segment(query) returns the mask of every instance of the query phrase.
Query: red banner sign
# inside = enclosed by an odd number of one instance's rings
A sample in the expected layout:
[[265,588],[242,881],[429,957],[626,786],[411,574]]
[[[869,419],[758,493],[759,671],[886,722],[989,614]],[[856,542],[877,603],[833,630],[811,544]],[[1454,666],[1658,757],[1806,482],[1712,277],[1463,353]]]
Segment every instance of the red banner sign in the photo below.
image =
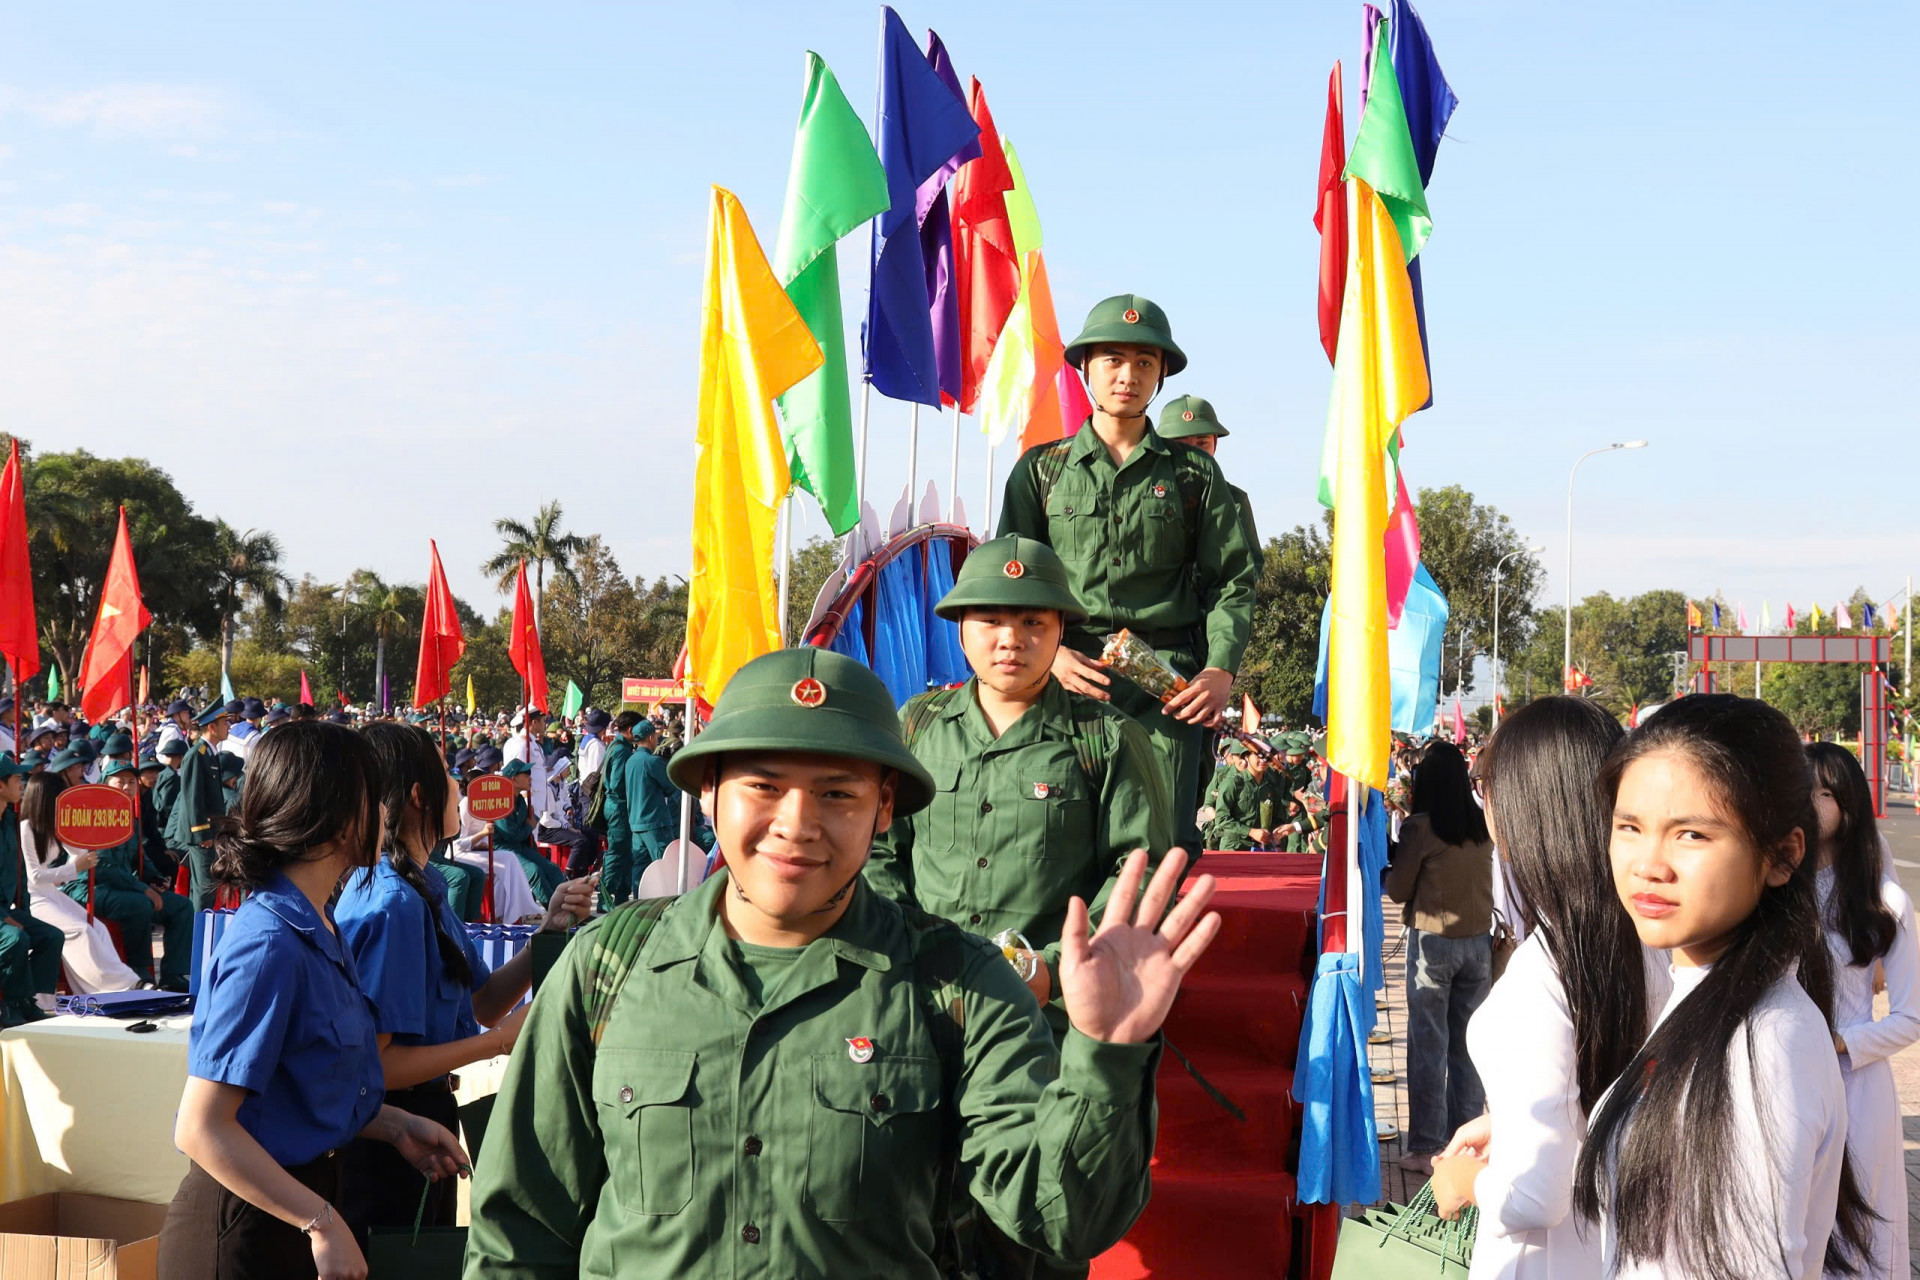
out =
[[470,815],[477,820],[491,822],[507,817],[514,809],[517,792],[512,781],[496,774],[488,774],[473,779],[468,785],[466,796]]
[[69,788],[60,794],[56,803],[55,834],[61,842],[73,848],[95,850],[111,848],[124,842],[134,834],[134,813],[132,797],[113,787],[102,784],[88,784]]
[[650,704],[669,699],[683,699],[688,692],[684,681],[673,678],[622,678],[622,703]]

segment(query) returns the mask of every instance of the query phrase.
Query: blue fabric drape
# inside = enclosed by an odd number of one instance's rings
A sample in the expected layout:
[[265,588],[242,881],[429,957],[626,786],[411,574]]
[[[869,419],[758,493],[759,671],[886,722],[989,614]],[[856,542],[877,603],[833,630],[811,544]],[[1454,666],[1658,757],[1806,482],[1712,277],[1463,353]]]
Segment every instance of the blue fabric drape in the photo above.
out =
[[833,651],[854,659],[863,665],[872,666],[864,637],[864,609],[862,601],[855,599],[842,625],[828,647]]
[[[1424,565],[1419,565],[1410,586],[1399,625],[1388,632],[1392,729],[1405,733],[1431,733],[1439,693],[1441,660],[1449,607]],[[1327,649],[1331,599],[1323,606],[1313,714],[1324,723],[1327,709]]]
[[926,615],[929,680],[937,685],[948,685],[965,681],[972,675],[960,643],[958,624],[935,616],[931,609],[953,588],[954,582],[949,544],[944,538],[926,542],[923,548],[927,564],[926,597],[928,607]]
[[1366,1039],[1372,1027],[1374,999],[1362,988],[1354,955],[1345,952],[1321,955],[1309,1000],[1294,1095],[1303,1107],[1297,1190],[1301,1203],[1373,1204],[1381,1197],[1381,1175],[1371,1076],[1366,1058]]
[[876,620],[872,666],[892,694],[897,706],[926,690],[928,677],[926,611],[921,565],[917,550],[893,559],[880,570],[874,590]]

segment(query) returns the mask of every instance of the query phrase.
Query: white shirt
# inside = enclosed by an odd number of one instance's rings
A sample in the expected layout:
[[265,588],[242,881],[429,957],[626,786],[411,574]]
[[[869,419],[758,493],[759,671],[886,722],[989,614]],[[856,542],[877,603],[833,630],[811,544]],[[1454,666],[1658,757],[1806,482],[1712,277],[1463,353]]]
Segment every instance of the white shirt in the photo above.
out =
[[[1889,878],[1881,880],[1881,900],[1899,924],[1894,943],[1882,960],[1889,1003],[1888,1016],[1876,1022],[1874,1015],[1873,965],[1854,967],[1850,945],[1839,934],[1828,932],[1829,947],[1834,959],[1834,1026],[1848,1047],[1851,1067],[1857,1068],[1889,1057],[1920,1039],[1920,948],[1913,931],[1914,905],[1899,883]],[[1823,915],[1832,892],[1833,871],[1822,867],[1816,879]]]
[[264,730],[253,726],[249,722],[243,721],[234,727],[222,745],[222,749],[235,755],[244,761],[248,758],[249,752],[259,739]]
[[598,735],[584,734],[579,741],[578,755],[579,763],[579,776],[582,783],[602,768],[607,745],[604,739]]
[[160,728],[156,743],[156,752],[159,747],[173,740],[187,740],[186,735],[175,721],[168,719]]
[[564,776],[570,757],[562,756],[550,763],[538,741],[530,739],[523,728],[508,739],[503,752],[504,760],[524,760],[532,770],[534,785],[530,799],[535,810],[536,825],[564,826]]
[[[1772,1229],[1759,1239],[1731,1243],[1736,1256],[1748,1259],[1743,1272],[1758,1277],[1779,1276],[1782,1259],[1792,1280],[1815,1280],[1822,1275],[1825,1249],[1834,1224],[1841,1168],[1846,1146],[1847,1112],[1839,1064],[1825,1018],[1791,972],[1770,987],[1732,1037],[1727,1056],[1731,1090],[1734,1158],[1726,1172],[1729,1179],[1744,1182],[1746,1194],[1764,1217],[1771,1208]],[[1618,1280],[1688,1280],[1675,1260],[1620,1266]],[[1674,967],[1673,988],[1656,1027],[1705,979],[1710,969]],[[1610,1269],[1615,1261],[1612,1221],[1603,1214],[1601,1229],[1605,1265]]]

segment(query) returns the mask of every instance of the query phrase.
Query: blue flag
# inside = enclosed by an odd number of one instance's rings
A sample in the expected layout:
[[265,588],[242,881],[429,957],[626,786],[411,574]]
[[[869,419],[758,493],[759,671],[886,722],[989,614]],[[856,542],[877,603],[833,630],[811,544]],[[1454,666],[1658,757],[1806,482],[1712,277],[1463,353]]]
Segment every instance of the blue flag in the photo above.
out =
[[[1421,19],[1407,0],[1389,0],[1389,52],[1424,189],[1430,181],[1437,150],[1457,101],[1440,67]],[[1424,359],[1432,386],[1430,352],[1425,319],[1422,269],[1418,256],[1407,267]],[[1431,392],[1423,409],[1432,405]]]
[[[963,391],[962,344],[949,197],[945,186],[963,165],[982,156],[978,136],[958,151],[918,188],[916,206],[925,271],[929,316],[940,390],[949,401],[957,403]],[[927,61],[956,99],[965,100],[948,53],[936,32],[928,31]]]
[[928,276],[917,217],[919,188],[971,142],[977,146],[978,130],[961,98],[943,82],[890,6],[884,7],[878,148],[887,176],[891,207],[877,219],[864,347],[866,377],[876,390],[889,397],[939,407],[940,385],[929,305]]

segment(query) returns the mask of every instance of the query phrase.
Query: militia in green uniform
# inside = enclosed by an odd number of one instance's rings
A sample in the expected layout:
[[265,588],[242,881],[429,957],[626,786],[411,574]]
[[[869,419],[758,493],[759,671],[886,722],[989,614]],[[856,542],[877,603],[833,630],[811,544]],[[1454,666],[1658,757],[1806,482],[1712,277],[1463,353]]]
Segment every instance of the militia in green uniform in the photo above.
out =
[[1302,794],[1312,794],[1316,785],[1309,757],[1311,746],[1308,734],[1301,732],[1290,732],[1276,740],[1275,746],[1284,753],[1282,771],[1288,804],[1283,824],[1292,828],[1286,834],[1285,852],[1310,852],[1314,847],[1313,836],[1324,827],[1324,817],[1298,797]]
[[[1232,434],[1219,422],[1211,402],[1196,396],[1181,396],[1168,401],[1163,408],[1155,429],[1163,439],[1180,441],[1217,459],[1217,440]],[[1247,539],[1251,547],[1257,576],[1264,563],[1264,552],[1255,521],[1249,496],[1238,486],[1228,485],[1238,502]],[[1250,731],[1257,726],[1242,726]]]
[[724,689],[711,726],[674,756],[673,782],[701,794],[716,821],[725,865],[688,896],[631,903],[579,930],[537,995],[501,1088],[475,1176],[466,1278],[616,1276],[634,1280],[767,1276],[770,1280],[934,1280],[957,1272],[943,1200],[956,1167],[972,1200],[1007,1237],[1054,1255],[1085,1259],[1114,1244],[1148,1197],[1160,1024],[1185,972],[1218,931],[1217,915],[1200,919],[1213,884],[1201,876],[1155,932],[1185,862],[1171,854],[1142,897],[1145,855],[1128,864],[1098,934],[1070,931],[1060,975],[1075,1024],[1057,1050],[1034,998],[998,950],[954,926],[878,895],[860,874],[871,842],[893,819],[925,809],[935,781],[902,743],[893,700],[874,673],[834,652],[808,647],[772,652],[744,666]]
[[[1187,362],[1160,307],[1138,295],[1121,295],[1096,304],[1065,357],[1085,373],[1096,411],[1075,435],[1026,450],[1009,475],[998,533],[1028,536],[1051,546],[1067,565],[1070,589],[1090,616],[1068,630],[1064,650],[1097,657],[1105,635],[1127,627],[1191,682],[1180,706],[1195,722],[1183,721],[1130,681],[1114,677],[1104,691],[1148,731],[1168,770],[1176,843],[1194,849],[1209,739],[1248,641],[1258,569],[1239,501],[1215,461],[1201,450],[1168,441],[1154,430],[1146,408],[1165,377],[1179,373]],[[1077,693],[1101,687],[1101,682],[1064,654],[1056,673]]]
[[212,909],[217,886],[212,873],[211,825],[213,817],[225,815],[228,792],[221,782],[217,757],[219,743],[226,738],[228,722],[223,704],[214,703],[194,721],[203,731],[187,749],[179,771],[179,791],[170,808],[166,829],[168,847],[189,864],[192,906],[196,912]]
[[[91,876],[79,875],[61,887],[63,893],[85,906],[91,889],[94,916],[113,921],[119,927],[126,963],[142,981],[155,982],[152,928],[157,923],[164,928],[164,949],[158,983],[167,990],[186,990],[192,948],[193,914],[186,897],[152,888],[142,882],[141,836],[137,829],[124,843],[100,851]],[[129,795],[138,786],[137,773],[130,762],[116,760],[103,770],[102,781]]]
[[1203,796],[1203,804],[1200,816],[1206,848],[1219,849],[1224,847],[1217,841],[1221,807],[1230,787],[1237,786],[1244,774],[1248,748],[1238,738],[1226,739],[1222,747],[1223,756]]
[[602,861],[600,887],[600,908],[608,911],[625,901],[637,879],[633,869],[632,835],[625,814],[625,770],[635,752],[634,729],[645,719],[637,711],[622,711],[613,721],[615,734],[604,755],[599,776],[600,805],[607,845]]
[[623,814],[630,831],[634,885],[647,867],[660,858],[676,835],[678,793],[669,776],[667,760],[659,755],[659,727],[648,718],[635,727],[634,750],[623,771]]
[[32,916],[30,891],[20,840],[17,808],[33,766],[23,761],[16,763],[9,754],[0,754],[0,1027],[43,1018],[35,999],[38,993],[53,994],[60,976],[64,934],[60,927]]
[[1057,1031],[1065,1032],[1066,1013],[1049,998],[1056,992],[1061,933],[1070,897],[1079,896],[1098,920],[1130,851],[1144,847],[1155,860],[1171,845],[1171,814],[1162,771],[1145,732],[1130,718],[1095,700],[1068,692],[1050,672],[1064,626],[1086,616],[1066,584],[1066,569],[1051,549],[1032,539],[1010,536],[984,543],[969,555],[951,591],[935,606],[936,615],[961,624],[961,643],[975,676],[963,685],[916,696],[900,712],[904,739],[934,780],[933,802],[919,813],[901,815],[874,844],[865,875],[882,894],[989,938],[1014,929],[1030,943],[1045,967],[1032,980]]
[[1270,842],[1264,839],[1287,811],[1288,794],[1276,760],[1254,752],[1247,752],[1245,772],[1227,782],[1219,799],[1215,821],[1210,834],[1218,849],[1246,851]]
[[508,760],[498,775],[513,781],[517,793],[513,811],[492,824],[495,850],[513,853],[526,873],[530,888],[539,905],[546,907],[553,891],[566,880],[565,871],[538,850],[530,803],[532,769],[524,759]]

